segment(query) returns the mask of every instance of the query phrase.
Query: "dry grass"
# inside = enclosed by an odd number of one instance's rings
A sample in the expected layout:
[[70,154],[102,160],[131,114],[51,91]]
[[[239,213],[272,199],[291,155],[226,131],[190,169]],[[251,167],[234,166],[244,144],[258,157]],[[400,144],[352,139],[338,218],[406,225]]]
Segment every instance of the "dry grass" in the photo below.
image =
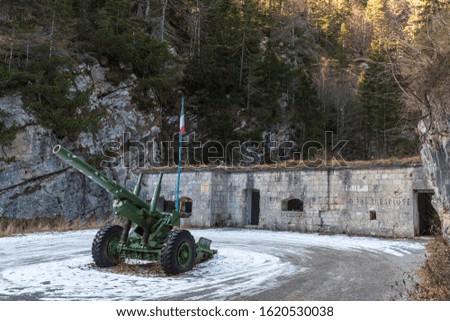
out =
[[[348,161],[339,163],[335,160],[329,160],[326,162],[321,163],[320,161],[316,163],[307,161],[299,161],[290,160],[282,162],[270,164],[251,165],[247,166],[229,165],[197,165],[199,166],[190,165],[181,167],[186,170],[209,170],[213,169],[234,170],[247,170],[284,169],[307,168],[341,167],[369,167],[376,166],[415,165],[422,164],[421,156],[413,156],[415,157],[401,158],[394,157],[386,159],[366,160]],[[164,166],[162,167],[144,169],[140,169],[141,172],[147,173],[176,170],[177,166]]]
[[420,281],[415,283],[409,293],[411,299],[423,301],[446,301],[450,300],[450,243],[441,236],[437,236],[427,245],[428,253],[425,263],[421,267],[417,273],[420,278]]
[[19,234],[39,232],[61,232],[73,230],[92,229],[98,228],[105,225],[105,221],[100,221],[94,216],[83,220],[79,218],[79,219],[69,222],[59,215],[53,218],[18,219],[16,218],[0,217],[0,237],[12,236]]
[[420,156],[413,156],[415,157],[401,158],[394,157],[386,159],[381,159],[366,161],[351,161],[347,162],[349,166],[373,166],[394,165],[413,165],[422,164],[422,160]]
[[[128,259],[118,265],[110,268],[108,268],[109,272],[118,274],[127,275],[133,275],[147,277],[177,277],[177,275],[171,275],[169,276],[165,274],[160,262],[148,262],[136,260],[128,260]],[[202,264],[213,258],[208,259],[194,265],[193,270],[202,269]],[[97,268],[93,263],[90,268]]]
[[133,262],[123,262],[118,265],[109,269],[113,273],[128,275],[134,275],[148,277],[153,277],[155,276],[160,277],[164,277],[166,276],[164,272],[160,263],[159,262],[145,263],[138,263],[134,264]]

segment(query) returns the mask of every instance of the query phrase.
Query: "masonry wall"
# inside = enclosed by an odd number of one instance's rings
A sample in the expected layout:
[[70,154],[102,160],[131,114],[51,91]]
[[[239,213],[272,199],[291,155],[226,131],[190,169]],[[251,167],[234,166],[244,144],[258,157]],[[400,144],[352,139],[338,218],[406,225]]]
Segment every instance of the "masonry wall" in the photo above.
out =
[[[189,172],[182,172],[180,184],[180,197],[188,197],[192,199],[193,205],[193,213],[190,217],[181,219],[183,225],[201,226],[208,227],[214,225],[212,213],[212,206],[211,171],[191,171]],[[164,174],[162,183],[160,196],[165,198],[167,200],[175,201],[176,196],[177,178],[177,173],[170,172]],[[150,198],[157,182],[159,174],[146,175],[148,190],[148,198]]]
[[[259,192],[259,218],[257,226],[262,228],[314,232],[328,232],[403,237],[413,236],[417,217],[417,191],[433,191],[421,166],[391,166],[382,168],[343,168],[266,170],[262,171],[226,171],[222,170],[184,171],[181,180],[181,196],[186,196],[193,199],[193,212],[191,217],[182,220],[182,224],[208,227],[213,225],[228,226],[245,226],[251,224],[252,206],[252,192]],[[165,174],[161,194],[167,199],[175,200],[176,173],[170,172]],[[283,208],[283,203],[291,199],[297,199],[303,202],[303,211],[289,211]],[[156,181],[157,175],[148,175],[149,182]]]

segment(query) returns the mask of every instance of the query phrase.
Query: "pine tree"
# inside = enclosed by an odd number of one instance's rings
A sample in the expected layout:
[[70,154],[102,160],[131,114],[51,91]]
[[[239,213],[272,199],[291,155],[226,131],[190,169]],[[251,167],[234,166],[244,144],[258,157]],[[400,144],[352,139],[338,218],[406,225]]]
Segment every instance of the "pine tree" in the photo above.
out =
[[366,68],[362,71],[359,81],[359,95],[366,124],[365,130],[367,134],[365,143],[368,157],[385,158],[392,155],[391,152],[395,145],[395,141],[398,134],[398,128],[401,117],[401,92],[390,71],[385,69],[384,64],[383,57],[379,57],[376,61],[370,62]]
[[352,12],[350,0],[330,0],[328,1],[309,1],[309,19],[318,30],[320,30],[324,39],[322,43],[331,55],[343,60],[343,56],[342,47],[345,41],[344,41],[346,29],[346,22]]
[[448,10],[450,4],[448,1],[442,0],[413,0],[411,3],[409,17],[405,27],[405,31],[411,39],[415,37],[430,21],[430,17],[440,11]]
[[[259,10],[255,0],[248,0],[238,3],[231,0],[220,0],[213,6],[209,7],[208,15],[203,15],[204,19],[209,21],[208,27],[203,30],[201,38],[195,40],[197,50],[194,51],[186,71],[185,81],[189,95],[198,98],[198,114],[201,120],[200,125],[211,137],[224,143],[237,137],[233,130],[238,126],[239,121],[236,117],[240,109],[251,109],[259,103],[256,93],[259,93],[259,84],[258,63],[261,59],[260,44],[263,37],[262,31],[265,17]],[[222,115],[220,118],[214,117],[218,114]]]
[[372,24],[371,41],[371,52],[378,52],[382,51],[385,47],[386,43],[386,38],[389,34],[388,30],[387,15],[387,0],[368,0],[366,8],[366,14],[368,21]]
[[111,30],[116,34],[124,33],[128,28],[128,23],[127,19],[131,13],[130,8],[130,4],[131,0],[106,0],[104,5],[100,13],[101,27],[106,29]]

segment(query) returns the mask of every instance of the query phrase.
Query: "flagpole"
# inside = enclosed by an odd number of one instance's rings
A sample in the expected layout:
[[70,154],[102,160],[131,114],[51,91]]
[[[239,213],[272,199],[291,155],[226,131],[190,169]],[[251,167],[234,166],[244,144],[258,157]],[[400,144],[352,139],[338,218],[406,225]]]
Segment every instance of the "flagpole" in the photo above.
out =
[[182,154],[182,143],[184,127],[184,96],[182,96],[181,108],[180,121],[179,143],[179,153],[178,168],[177,183],[176,200],[175,207],[176,205],[175,211],[179,213],[179,203],[180,183],[181,168]]

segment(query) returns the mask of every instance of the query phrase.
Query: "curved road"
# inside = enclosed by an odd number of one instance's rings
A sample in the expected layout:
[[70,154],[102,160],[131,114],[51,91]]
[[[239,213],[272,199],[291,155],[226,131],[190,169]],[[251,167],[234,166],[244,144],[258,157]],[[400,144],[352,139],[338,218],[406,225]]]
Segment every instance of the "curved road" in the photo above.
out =
[[391,240],[375,238],[321,235],[253,230],[223,229],[191,230],[196,240],[201,235],[212,240],[212,247],[220,251],[214,259],[199,265],[193,270],[183,275],[168,277],[160,274],[153,265],[151,275],[139,275],[119,274],[110,269],[100,269],[93,266],[90,254],[90,246],[96,231],[80,231],[61,233],[40,233],[4,238],[0,238],[0,299],[5,300],[391,300],[401,288],[391,286],[398,282],[402,284],[405,272],[412,272],[423,262],[426,243],[422,240]]

